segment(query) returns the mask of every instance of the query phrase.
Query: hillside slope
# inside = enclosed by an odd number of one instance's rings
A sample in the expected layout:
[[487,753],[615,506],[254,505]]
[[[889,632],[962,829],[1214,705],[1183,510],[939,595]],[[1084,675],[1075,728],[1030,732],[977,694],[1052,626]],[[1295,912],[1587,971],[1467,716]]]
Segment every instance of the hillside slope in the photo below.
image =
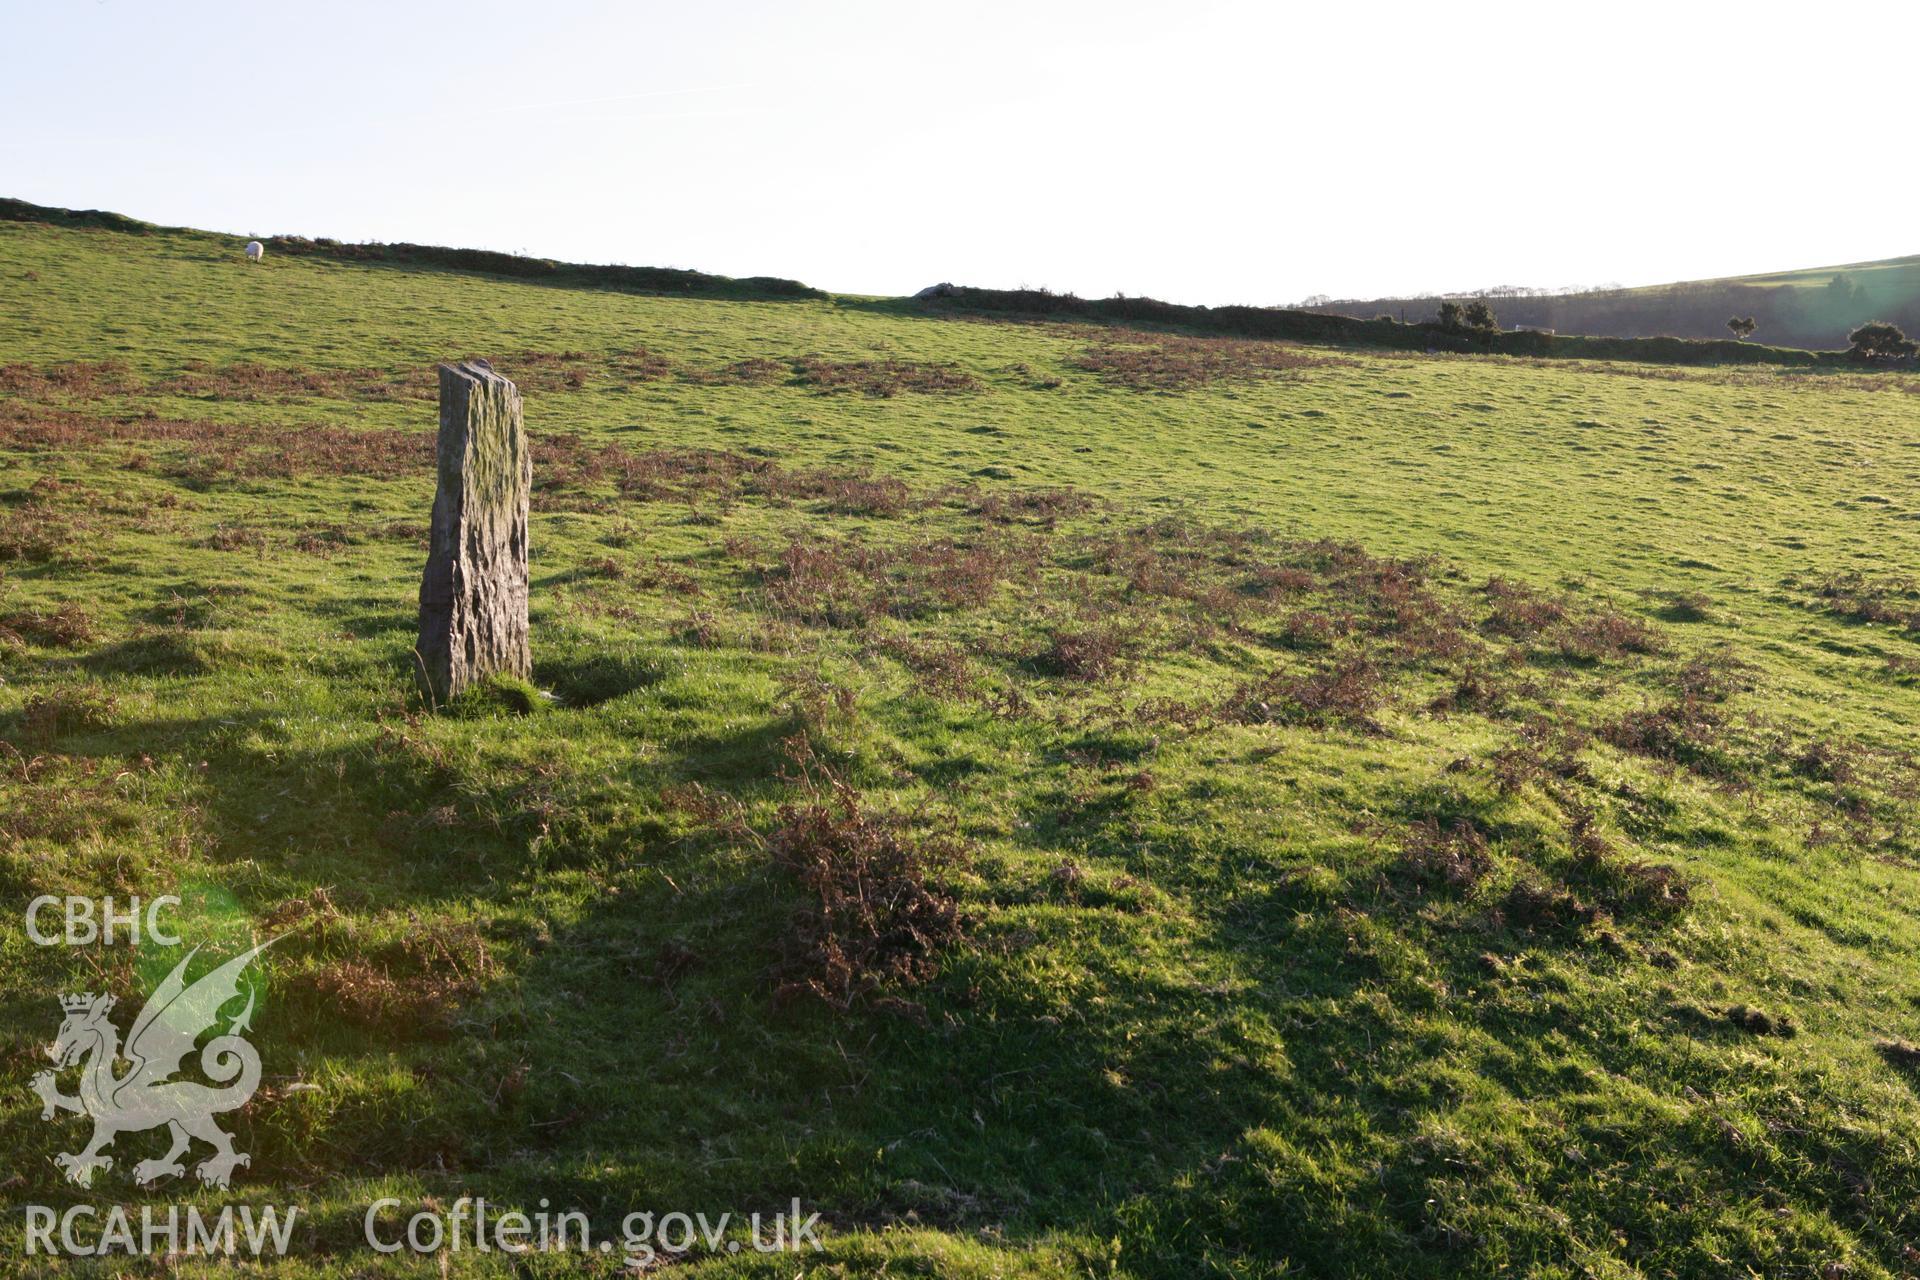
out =
[[[354,243],[287,235],[268,235],[264,241],[267,252],[357,262],[475,272],[570,286],[735,298],[821,298],[825,293],[793,280],[768,277],[733,278],[684,269],[572,263],[499,252],[406,243]],[[75,210],[39,205],[15,198],[0,198],[0,221],[117,232],[137,236],[164,234],[176,240],[228,246],[243,237],[188,228],[161,226],[104,210]]]
[[[1727,338],[1727,319],[1739,315],[1757,320],[1756,340],[1780,346],[1827,350],[1846,346],[1847,333],[1867,321],[1886,320],[1910,332],[1920,332],[1920,255],[1831,267],[1547,297],[1494,296],[1492,300],[1502,324],[1550,328],[1562,333],[1618,337],[1672,336],[1701,339]],[[1429,318],[1438,302],[1431,297],[1336,301],[1312,310],[1368,317],[1384,314],[1415,320]]]
[[[928,315],[854,300],[661,297],[305,255],[248,266],[222,237],[3,223],[0,247],[0,872],[11,896],[183,892],[188,941],[283,933],[253,1025],[268,1076],[236,1128],[239,1198],[304,1206],[288,1275],[442,1274],[434,1259],[371,1257],[361,1231],[369,1202],[579,1208],[609,1235],[627,1212],[821,1211],[829,1248],[802,1260],[696,1249],[686,1274],[1219,1275],[1904,1275],[1920,1232],[1920,988],[1914,727],[1920,664],[1920,384],[1907,375],[1430,356]],[[535,445],[534,682],[433,713],[410,692],[415,602],[433,480],[433,362],[484,354],[524,388]],[[171,954],[39,947],[0,931],[0,1126],[16,1204],[217,1202],[190,1179],[138,1191],[126,1172],[160,1144],[127,1136],[91,1191],[65,1184],[50,1158],[83,1140],[78,1119],[46,1123],[27,1089],[68,990],[145,999]],[[578,1259],[464,1254],[456,1274],[577,1275]],[[40,1275],[13,1213],[0,1222],[5,1267]],[[228,1274],[187,1257],[172,1274]]]

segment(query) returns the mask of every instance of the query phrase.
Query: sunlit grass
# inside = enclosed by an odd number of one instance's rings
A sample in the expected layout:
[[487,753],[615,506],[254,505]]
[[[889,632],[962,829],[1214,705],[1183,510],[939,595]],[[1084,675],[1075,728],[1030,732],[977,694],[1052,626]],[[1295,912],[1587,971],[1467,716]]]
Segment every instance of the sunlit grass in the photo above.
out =
[[[218,886],[267,931],[287,929],[255,1027],[269,1078],[234,1128],[252,1159],[237,1193],[310,1211],[292,1274],[356,1274],[363,1208],[378,1194],[578,1207],[613,1225],[628,1210],[772,1211],[798,1196],[833,1226],[828,1262],[861,1274],[1738,1274],[1899,1274],[1920,1188],[1911,1079],[1876,1043],[1914,1039],[1914,633],[1899,620],[1919,550],[1920,399],[1847,377],[1316,352],[1253,360],[1170,345],[1121,360],[1091,331],[922,317],[889,303],[662,299],[278,257],[252,268],[219,240],[0,226],[3,477],[0,481],[0,867],[14,899]],[[422,715],[408,673],[431,472],[426,370],[473,353],[521,379],[540,456],[532,540],[535,683],[556,698]],[[793,800],[791,738],[809,740],[877,810],[972,848],[938,878],[970,920],[930,982],[877,988],[849,1009],[784,996],[802,887],[764,844]],[[143,990],[126,949],[41,949],[2,933],[10,1200],[73,1203],[47,1158],[79,1141],[80,1123],[43,1124],[25,1085],[67,989]],[[150,1137],[124,1137],[100,1198],[186,1199],[127,1182]],[[86,383],[47,377],[72,361],[118,361]],[[710,1272],[776,1273],[739,1255],[699,1263]],[[0,1227],[20,1271],[18,1218]]]

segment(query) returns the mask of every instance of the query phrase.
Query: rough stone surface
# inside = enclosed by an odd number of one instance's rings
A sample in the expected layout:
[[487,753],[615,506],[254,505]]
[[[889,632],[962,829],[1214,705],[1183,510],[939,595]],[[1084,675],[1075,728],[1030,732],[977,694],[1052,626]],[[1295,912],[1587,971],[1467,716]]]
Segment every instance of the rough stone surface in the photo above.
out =
[[526,678],[531,674],[528,614],[528,528],[532,463],[518,389],[481,359],[439,366],[438,486],[432,513],[429,554],[420,591],[419,674],[430,695],[441,703],[452,699],[473,682],[498,673]]

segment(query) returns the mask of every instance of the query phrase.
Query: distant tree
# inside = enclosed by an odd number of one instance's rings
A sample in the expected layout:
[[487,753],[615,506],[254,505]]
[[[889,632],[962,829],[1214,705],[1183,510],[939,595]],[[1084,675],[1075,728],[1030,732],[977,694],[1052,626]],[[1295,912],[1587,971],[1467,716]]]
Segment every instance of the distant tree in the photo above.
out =
[[1737,339],[1746,340],[1757,330],[1758,325],[1756,320],[1753,316],[1743,317],[1736,316],[1729,319],[1727,325]]
[[1852,346],[1849,353],[1853,358],[1861,360],[1896,359],[1914,356],[1920,349],[1920,345],[1908,339],[1897,326],[1884,322],[1872,322],[1855,330],[1848,336]]
[[1491,305],[1483,299],[1477,298],[1464,304],[1450,299],[1439,302],[1435,321],[1439,328],[1446,333],[1467,336],[1490,345],[1493,337],[1499,333],[1499,327]]
[[1843,316],[1850,312],[1857,314],[1871,303],[1865,290],[1854,278],[1843,272],[1833,276],[1826,287],[1826,293],[1829,303],[1829,313]]

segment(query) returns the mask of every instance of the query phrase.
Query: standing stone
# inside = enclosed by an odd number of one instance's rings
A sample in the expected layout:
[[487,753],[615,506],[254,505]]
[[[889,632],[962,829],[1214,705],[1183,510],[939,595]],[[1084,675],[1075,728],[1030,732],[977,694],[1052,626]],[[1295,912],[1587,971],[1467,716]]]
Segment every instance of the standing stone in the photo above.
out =
[[439,365],[438,485],[431,519],[430,550],[420,593],[419,676],[436,702],[450,701],[473,682],[494,674],[530,677],[528,531],[532,463],[516,384],[494,373],[485,359]]

